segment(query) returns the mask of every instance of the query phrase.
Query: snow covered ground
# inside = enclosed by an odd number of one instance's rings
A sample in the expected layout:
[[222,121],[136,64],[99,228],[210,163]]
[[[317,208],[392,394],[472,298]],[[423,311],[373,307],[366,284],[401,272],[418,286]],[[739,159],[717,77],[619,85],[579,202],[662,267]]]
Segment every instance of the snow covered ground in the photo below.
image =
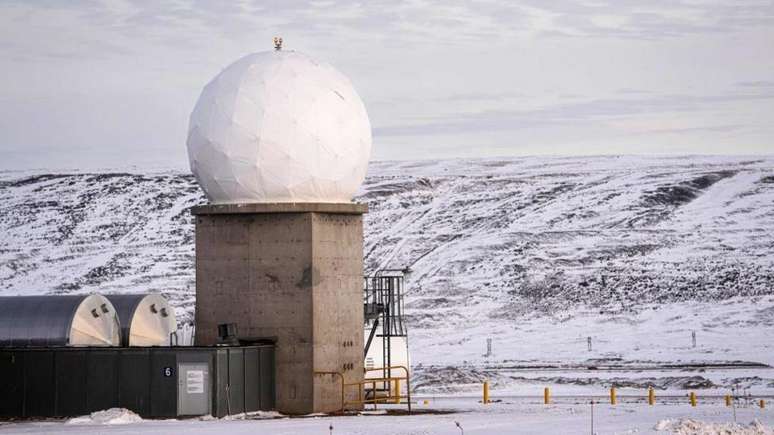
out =
[[[203,420],[145,420],[138,422],[124,414],[115,413],[115,420],[91,421],[87,418],[68,422],[33,422],[0,424],[0,433],[31,434],[62,433],[85,434],[127,434],[131,433],[158,434],[180,433],[193,434],[261,434],[284,435],[340,434],[363,435],[399,435],[462,434],[455,422],[459,423],[465,434],[497,435],[520,434],[591,434],[591,409],[588,403],[543,405],[526,400],[510,399],[484,406],[472,399],[450,398],[432,400],[430,404],[421,406],[422,410],[430,409],[452,411],[446,414],[392,415],[367,415],[336,417],[316,417],[267,419],[261,414],[258,420],[245,419]],[[736,408],[737,425],[733,423],[733,409],[717,404],[700,404],[695,409],[683,403],[651,406],[643,404],[625,404],[619,405],[597,404],[594,408],[594,433],[601,434],[774,434],[774,410],[751,407]]]
[[[652,385],[667,394],[684,394],[690,389],[721,393],[736,385],[758,394],[773,394],[774,332],[774,157],[609,157],[599,157],[373,162],[357,200],[368,203],[370,210],[365,219],[365,259],[368,272],[383,267],[408,268],[406,307],[417,391],[429,394],[476,392],[482,379],[490,379],[495,392],[530,395],[547,385],[574,394],[599,394],[612,384],[636,390]],[[177,173],[51,173],[35,172],[0,172],[0,294],[162,291],[173,303],[180,319],[192,319],[194,309],[193,220],[186,209],[206,201],[191,175]],[[486,339],[492,338],[493,354],[486,356]]]
[[[720,302],[689,302],[644,306],[634,313],[601,316],[597,310],[581,309],[494,326],[486,323],[463,330],[451,326],[423,331],[412,331],[411,341],[412,357],[421,363],[415,369],[415,390],[428,393],[464,393],[479,390],[483,380],[489,380],[494,390],[509,394],[538,394],[546,385],[568,394],[598,394],[613,385],[639,392],[651,386],[666,394],[681,394],[690,389],[725,395],[732,388],[748,388],[758,394],[774,394],[774,342],[770,338],[773,332],[770,319],[774,298],[768,296],[759,298],[757,305],[745,299],[731,299]],[[492,337],[492,356],[486,356],[486,337]],[[696,347],[691,337],[696,331]],[[587,346],[591,336],[591,351]]]

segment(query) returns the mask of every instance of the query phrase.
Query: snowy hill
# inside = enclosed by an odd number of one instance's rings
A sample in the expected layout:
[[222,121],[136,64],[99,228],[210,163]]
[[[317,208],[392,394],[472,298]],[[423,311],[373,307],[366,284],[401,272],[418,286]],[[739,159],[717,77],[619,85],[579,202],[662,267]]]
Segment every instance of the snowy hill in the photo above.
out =
[[[660,158],[626,157],[541,158],[394,162],[373,162],[357,201],[367,202],[365,258],[368,271],[385,267],[410,269],[407,300],[415,363],[436,364],[587,360],[591,358],[622,358],[626,360],[747,360],[774,363],[768,337],[774,332],[774,157],[685,157]],[[179,315],[190,318],[193,310],[193,224],[187,208],[205,201],[192,176],[179,173],[46,173],[4,172],[0,174],[0,294],[162,291],[178,307]],[[494,337],[495,359],[482,357],[485,337]],[[687,347],[689,330],[699,330],[699,348]],[[595,337],[594,350],[586,350],[587,336]]]
[[487,314],[509,319],[521,318],[537,308],[546,311],[588,305],[623,311],[644,303],[690,300],[717,300],[737,296],[753,296],[774,293],[774,159],[687,158],[660,159],[618,158],[527,159],[510,161],[374,163],[362,199],[369,203],[367,260],[369,266],[411,267],[415,306],[441,307],[490,301],[498,304]]

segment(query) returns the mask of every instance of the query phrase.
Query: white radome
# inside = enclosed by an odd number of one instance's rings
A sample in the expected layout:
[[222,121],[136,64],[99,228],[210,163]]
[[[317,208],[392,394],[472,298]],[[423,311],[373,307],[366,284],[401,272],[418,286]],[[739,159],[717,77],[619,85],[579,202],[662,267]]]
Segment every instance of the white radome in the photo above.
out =
[[248,55],[230,65],[205,86],[191,115],[187,143],[191,171],[213,204],[269,202],[350,202],[365,178],[372,141],[370,123],[363,103],[348,79],[327,63],[318,62],[301,53],[279,50]]

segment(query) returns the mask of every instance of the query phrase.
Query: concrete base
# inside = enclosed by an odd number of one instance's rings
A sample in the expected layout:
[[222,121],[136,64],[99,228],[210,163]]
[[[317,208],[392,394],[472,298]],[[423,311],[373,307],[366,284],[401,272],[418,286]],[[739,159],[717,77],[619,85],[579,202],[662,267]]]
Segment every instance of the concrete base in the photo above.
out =
[[[314,374],[321,372],[342,373],[345,384],[363,380],[363,241],[362,214],[368,210],[364,204],[297,203],[291,204],[198,205],[191,210],[196,217],[196,345],[209,345],[217,343],[217,324],[237,322],[238,338],[245,340],[268,338],[276,339],[276,403],[278,411],[290,414],[337,411],[341,408],[341,380],[338,375]],[[345,400],[356,400],[357,388],[347,388]]]

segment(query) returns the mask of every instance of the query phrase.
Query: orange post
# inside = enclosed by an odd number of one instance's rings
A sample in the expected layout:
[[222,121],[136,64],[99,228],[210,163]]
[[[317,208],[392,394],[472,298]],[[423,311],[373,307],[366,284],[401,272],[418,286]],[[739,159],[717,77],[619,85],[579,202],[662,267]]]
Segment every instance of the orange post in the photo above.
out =
[[655,391],[651,386],[648,391],[648,404],[652,406],[653,405],[655,404]]

